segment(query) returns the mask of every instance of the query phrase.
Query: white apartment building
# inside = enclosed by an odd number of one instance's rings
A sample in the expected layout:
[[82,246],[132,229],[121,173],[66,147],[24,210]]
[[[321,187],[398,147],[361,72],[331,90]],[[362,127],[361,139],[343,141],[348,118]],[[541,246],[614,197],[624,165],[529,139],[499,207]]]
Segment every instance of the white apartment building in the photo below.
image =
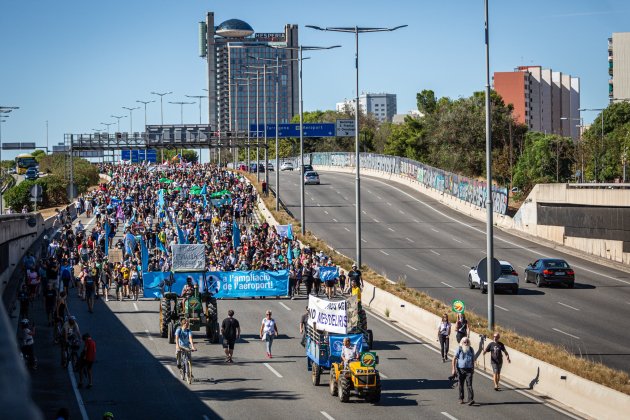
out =
[[[394,116],[397,112],[397,101],[396,94],[380,93],[362,93],[359,97],[360,108],[362,112],[374,115],[379,122],[391,122]],[[355,99],[346,99],[342,102],[336,103],[336,110],[341,113],[349,107],[353,112],[355,109]]]
[[608,69],[610,77],[609,82],[609,98],[611,102],[622,100],[630,100],[630,32],[621,32],[617,33],[613,33],[611,38],[608,39]]

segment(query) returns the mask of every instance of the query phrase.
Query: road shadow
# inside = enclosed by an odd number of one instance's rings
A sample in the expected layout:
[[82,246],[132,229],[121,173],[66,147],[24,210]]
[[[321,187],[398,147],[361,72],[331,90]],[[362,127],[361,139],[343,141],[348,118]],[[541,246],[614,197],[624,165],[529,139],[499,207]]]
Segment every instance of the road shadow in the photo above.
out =
[[400,350],[400,345],[407,344],[411,344],[406,342],[400,341],[393,341],[389,342],[379,341],[374,341],[373,344],[373,348],[370,350],[379,351],[387,351]]
[[254,400],[287,400],[287,401],[299,399],[299,395],[295,392],[283,391],[275,391],[267,389],[255,388],[236,388],[224,389],[192,391],[199,399],[213,401],[220,401],[224,402],[229,401]]
[[417,391],[422,390],[445,389],[452,389],[452,381],[446,379],[442,380],[424,379],[414,379],[382,379],[382,388],[387,391],[391,390],[398,391]]
[[518,293],[518,295],[523,296],[536,296],[545,295],[545,292],[541,290],[528,288],[520,287]]
[[[411,406],[418,406],[419,404],[418,400],[414,399],[417,395],[406,393],[387,392],[389,391],[385,389],[381,396],[381,400],[377,405],[384,406],[394,407]],[[362,402],[361,400],[357,400],[357,402]]]

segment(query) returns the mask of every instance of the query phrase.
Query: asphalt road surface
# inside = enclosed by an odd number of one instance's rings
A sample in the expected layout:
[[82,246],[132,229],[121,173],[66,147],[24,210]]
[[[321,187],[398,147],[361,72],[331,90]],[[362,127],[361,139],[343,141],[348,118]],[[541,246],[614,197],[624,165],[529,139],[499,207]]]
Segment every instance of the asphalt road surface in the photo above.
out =
[[[521,389],[507,385],[501,392],[496,392],[489,377],[479,371],[474,378],[475,406],[459,405],[457,391],[451,388],[449,364],[442,363],[435,345],[398,328],[396,324],[368,313],[368,321],[375,338],[374,348],[379,353],[383,392],[381,403],[375,406],[356,399],[344,404],[328,394],[328,377],[324,375],[320,386],[314,387],[307,369],[304,349],[300,346],[299,321],[307,302],[304,295],[295,300],[282,299],[250,300],[219,300],[220,319],[226,316],[228,309],[234,309],[242,329],[241,338],[236,345],[233,364],[226,364],[221,346],[208,343],[202,332],[195,334],[197,352],[193,353],[194,384],[188,386],[178,377],[175,362],[175,347],[159,335],[159,302],[152,299],[96,301],[94,314],[88,313],[86,303],[76,297],[76,288],[70,291],[69,310],[77,317],[82,333],[89,332],[97,344],[97,360],[94,366],[94,388],[72,390],[68,381],[55,380],[56,388],[67,390],[62,394],[55,392],[55,400],[51,401],[50,385],[41,386],[35,395],[36,400],[46,398],[46,418],[51,418],[54,407],[69,406],[73,414],[81,412],[74,397],[76,391],[88,418],[98,419],[106,411],[112,411],[117,419],[141,418],[160,419],[185,418],[205,420],[216,418],[233,419],[354,419],[358,418],[437,419],[472,419],[505,418],[516,419],[576,417]],[[273,359],[266,359],[264,344],[258,336],[261,321],[268,308],[277,323],[280,335],[273,345]],[[59,369],[55,356],[49,356],[50,366],[42,366],[41,373]],[[89,221],[82,217],[89,230]]]
[[[518,295],[502,294],[495,296],[495,319],[497,324],[538,339],[565,346],[570,352],[630,373],[630,338],[625,315],[630,308],[630,274],[587,261],[495,229],[495,258],[511,262],[519,274],[520,290]],[[463,215],[406,186],[362,175],[361,185],[362,195],[362,262],[395,282],[403,278],[407,286],[419,289],[445,302],[463,298],[468,309],[482,315],[487,315],[487,295],[482,295],[479,289],[469,290],[467,278],[469,270],[485,256],[485,223]],[[305,185],[305,198],[307,229],[345,255],[355,258],[355,180],[353,174],[320,171],[321,185]],[[524,281],[524,267],[542,256],[565,258],[576,271],[576,282],[574,290],[559,286],[539,288]],[[280,197],[297,219],[300,215],[299,172],[281,172]],[[270,174],[270,183],[273,189],[276,177]]]

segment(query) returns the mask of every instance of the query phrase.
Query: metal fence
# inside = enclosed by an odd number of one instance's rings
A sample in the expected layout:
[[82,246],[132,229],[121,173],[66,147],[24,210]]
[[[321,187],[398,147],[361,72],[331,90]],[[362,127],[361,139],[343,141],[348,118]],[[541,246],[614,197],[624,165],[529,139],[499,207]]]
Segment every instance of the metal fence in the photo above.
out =
[[[361,169],[369,169],[391,174],[395,174],[413,180],[438,191],[452,196],[479,207],[485,207],[485,202],[487,195],[487,187],[486,182],[473,179],[436,168],[427,165],[410,159],[392,156],[368,153],[360,153]],[[328,153],[311,153],[306,159],[310,158],[310,164],[315,165],[338,167],[355,167],[355,154],[351,152],[330,152]],[[506,214],[508,203],[508,188],[492,185],[493,211],[500,214]]]

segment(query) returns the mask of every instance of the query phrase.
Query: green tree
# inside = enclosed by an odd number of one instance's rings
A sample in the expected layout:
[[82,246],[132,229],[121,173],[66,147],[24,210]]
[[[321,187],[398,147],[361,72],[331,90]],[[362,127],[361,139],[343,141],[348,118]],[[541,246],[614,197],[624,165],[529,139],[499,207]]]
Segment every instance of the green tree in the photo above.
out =
[[39,163],[42,157],[47,155],[46,154],[45,151],[40,149],[34,150],[31,154],[37,161]]
[[428,90],[426,89],[416,94],[417,106],[418,111],[426,115],[431,114],[437,109],[437,99],[433,90]]
[[[74,181],[77,187],[79,193],[83,193],[91,186],[97,185],[99,181],[99,172],[97,166],[82,158],[75,157],[73,161],[74,173]],[[39,162],[40,166],[40,171],[68,181],[67,172],[67,155],[63,154],[52,154],[41,157]]]
[[29,211],[32,210],[32,204],[30,198],[30,189],[35,183],[34,181],[26,180],[11,188],[4,193],[4,197],[7,207],[11,207],[15,212],[20,212],[25,205]]

